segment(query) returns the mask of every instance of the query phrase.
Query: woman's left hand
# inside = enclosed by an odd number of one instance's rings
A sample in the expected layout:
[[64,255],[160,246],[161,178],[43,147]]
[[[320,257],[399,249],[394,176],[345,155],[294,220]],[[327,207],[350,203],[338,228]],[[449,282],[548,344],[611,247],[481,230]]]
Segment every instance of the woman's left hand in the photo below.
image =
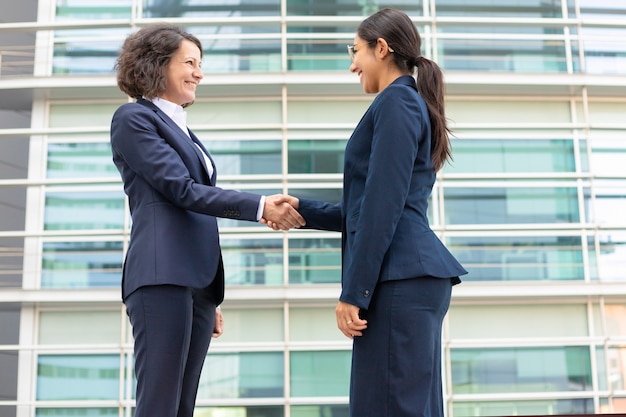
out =
[[345,336],[352,339],[356,336],[362,336],[362,331],[367,328],[367,321],[360,318],[359,315],[360,308],[356,306],[341,301],[337,304],[336,311],[337,326]]
[[223,315],[221,309],[217,306],[216,311],[216,312],[214,328],[212,335],[213,338],[216,338],[222,335],[223,331],[224,323]]

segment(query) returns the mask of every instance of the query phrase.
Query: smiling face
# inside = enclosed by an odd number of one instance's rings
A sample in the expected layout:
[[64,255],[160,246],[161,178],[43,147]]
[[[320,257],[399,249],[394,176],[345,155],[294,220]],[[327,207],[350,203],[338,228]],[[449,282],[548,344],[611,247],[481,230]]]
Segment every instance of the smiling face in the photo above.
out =
[[166,71],[166,89],[161,96],[161,98],[180,105],[192,103],[195,99],[196,88],[203,76],[202,70],[200,69],[201,61],[201,52],[197,45],[188,40],[183,39],[177,51],[168,64]]
[[358,75],[363,89],[365,93],[370,94],[377,93],[381,91],[394,80],[402,74],[393,62],[392,50],[384,39],[379,38],[374,46],[369,46],[368,43],[357,35],[354,39],[352,62],[349,68],[350,71]]

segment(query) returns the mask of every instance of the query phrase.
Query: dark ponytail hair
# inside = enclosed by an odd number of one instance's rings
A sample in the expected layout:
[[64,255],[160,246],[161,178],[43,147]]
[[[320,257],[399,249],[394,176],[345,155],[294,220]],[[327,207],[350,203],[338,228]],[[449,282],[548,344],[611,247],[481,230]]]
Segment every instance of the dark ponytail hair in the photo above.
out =
[[421,40],[416,27],[408,16],[403,12],[397,9],[385,8],[370,16],[361,23],[357,30],[357,35],[367,42],[369,46],[374,46],[379,38],[383,38],[394,51],[392,55],[396,66],[403,72],[413,74],[417,67],[417,88],[427,105],[431,127],[431,158],[435,172],[439,171],[451,156],[450,133],[445,115],[443,73],[437,64],[433,61],[421,56]]

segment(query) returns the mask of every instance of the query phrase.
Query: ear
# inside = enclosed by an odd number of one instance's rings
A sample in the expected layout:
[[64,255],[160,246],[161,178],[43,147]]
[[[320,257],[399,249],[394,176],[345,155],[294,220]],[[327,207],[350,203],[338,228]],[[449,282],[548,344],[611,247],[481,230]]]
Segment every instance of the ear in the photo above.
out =
[[376,49],[376,54],[379,58],[383,59],[391,53],[390,50],[389,46],[386,40],[382,38],[378,38],[377,40]]

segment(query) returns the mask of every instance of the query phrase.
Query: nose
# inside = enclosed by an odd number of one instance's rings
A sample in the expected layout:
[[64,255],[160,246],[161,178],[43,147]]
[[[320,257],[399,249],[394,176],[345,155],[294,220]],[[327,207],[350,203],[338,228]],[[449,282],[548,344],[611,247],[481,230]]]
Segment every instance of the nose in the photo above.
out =
[[197,66],[194,71],[193,74],[193,76],[199,80],[202,80],[203,78],[203,72],[200,66]]
[[349,67],[349,71],[353,73],[357,71],[357,66],[353,63],[355,62],[351,62],[350,66]]

